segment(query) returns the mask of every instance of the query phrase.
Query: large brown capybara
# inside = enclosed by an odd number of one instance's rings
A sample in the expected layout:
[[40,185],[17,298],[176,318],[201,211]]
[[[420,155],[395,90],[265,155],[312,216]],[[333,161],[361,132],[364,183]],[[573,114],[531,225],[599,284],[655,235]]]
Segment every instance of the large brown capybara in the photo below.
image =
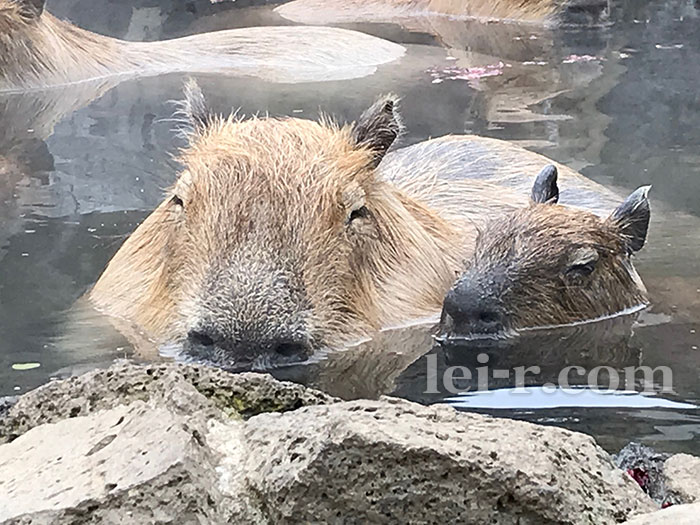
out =
[[[191,123],[190,143],[181,156],[183,171],[166,199],[137,229],[116,254],[88,297],[103,312],[134,323],[158,342],[184,342],[190,354],[214,361],[236,362],[238,368],[260,368],[302,360],[321,346],[339,346],[367,336],[377,329],[438,314],[444,298],[473,249],[479,226],[486,218],[518,209],[529,202],[518,186],[533,179],[522,174],[547,163],[546,158],[497,140],[472,137],[443,137],[385,155],[401,130],[395,97],[381,98],[355,124],[341,127],[326,118],[318,122],[296,119],[255,118],[247,120],[209,115],[197,84],[188,84],[185,112]],[[597,192],[614,202],[616,196],[560,165],[561,177],[584,204]]]
[[405,53],[402,46],[358,32],[335,28],[315,27],[258,27],[219,31],[158,42],[130,42],[95,34],[58,19],[44,10],[45,0],[0,0],[0,91],[40,88],[106,77],[154,75],[171,72],[212,72],[253,76],[276,82],[300,82],[354,78],[371,74],[378,65],[393,61]]
[[489,20],[503,20],[538,24],[557,23],[599,23],[609,17],[609,0],[330,0],[294,0],[275,9],[283,17],[297,22],[310,23],[341,23],[398,20],[405,18],[429,15],[442,15],[459,18],[471,18]]
[[441,184],[433,177],[414,177],[397,184],[382,179],[375,168],[402,129],[393,97],[385,97],[369,109],[355,125],[340,127],[328,120],[254,118],[246,121],[209,115],[198,87],[188,84],[185,112],[192,124],[190,144],[181,157],[184,168],[169,197],[139,227],[116,254],[89,296],[106,313],[133,321],[159,341],[188,341],[189,345],[232,354],[245,367],[260,368],[272,363],[303,359],[319,346],[353,341],[375,329],[437,312],[466,252],[460,248],[462,232],[447,185]]

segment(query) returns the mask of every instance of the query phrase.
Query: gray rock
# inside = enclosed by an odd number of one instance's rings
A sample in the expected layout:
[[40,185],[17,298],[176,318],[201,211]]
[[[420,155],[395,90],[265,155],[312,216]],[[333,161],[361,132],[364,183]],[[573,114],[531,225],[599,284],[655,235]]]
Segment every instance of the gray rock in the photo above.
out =
[[13,442],[0,447],[0,492],[3,496],[3,503],[0,507],[0,523],[167,523],[219,522],[219,504],[222,498],[217,488],[213,455],[203,442],[201,429],[194,426],[183,417],[159,408],[149,408],[141,401],[127,406],[121,406],[111,410],[40,426],[27,432]]
[[427,407],[389,398],[378,401],[361,401],[303,408],[286,414],[266,414],[253,417],[245,423],[246,464],[249,482],[265,503],[265,512],[273,523],[471,523],[478,524],[617,523],[633,515],[657,508],[630,477],[615,467],[609,455],[587,435],[516,421],[459,413],[446,406]]
[[83,375],[49,383],[20,397],[18,402],[8,409],[6,415],[0,418],[0,443],[9,442],[38,425],[84,415],[139,400],[191,417],[198,417],[204,420],[218,416],[221,411],[229,416],[245,418],[264,412],[293,410],[302,406],[334,402],[334,398],[317,391],[292,383],[277,381],[268,375],[251,373],[231,374],[219,369],[205,366],[169,363],[138,365],[120,360],[108,369],[91,371]]
[[[680,503],[691,503],[700,502],[700,458],[686,454],[676,454],[667,459],[664,464],[664,477],[668,494]],[[698,512],[696,523],[700,523],[700,512]]]
[[616,523],[657,508],[632,479],[614,466],[611,458],[588,436],[552,427],[458,412],[447,406],[427,407],[389,397],[376,401],[340,402],[314,391],[256,374],[235,375],[204,367],[176,365],[139,366],[120,362],[111,368],[53,384],[21,397],[1,425],[11,442],[0,446],[0,493],[9,503],[0,506],[0,523],[340,523],[390,523],[595,524]]
[[647,514],[641,515],[623,523],[622,525],[698,525],[700,522],[700,503],[693,503],[695,504],[675,505]]

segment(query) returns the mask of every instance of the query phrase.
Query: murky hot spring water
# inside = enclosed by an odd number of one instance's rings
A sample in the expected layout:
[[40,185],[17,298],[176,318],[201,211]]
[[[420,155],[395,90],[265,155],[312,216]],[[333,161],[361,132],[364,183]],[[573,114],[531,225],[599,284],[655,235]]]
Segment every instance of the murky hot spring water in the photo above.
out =
[[[239,105],[244,111],[315,118],[320,107],[342,119],[353,119],[380,93],[398,91],[409,132],[403,145],[449,133],[475,133],[514,141],[563,162],[599,182],[626,191],[652,183],[653,221],[647,245],[636,264],[651,292],[653,304],[632,327],[630,318],[524,336],[508,346],[433,349],[429,325],[383,332],[374,341],[325,356],[315,362],[274,372],[280,377],[307,382],[348,398],[391,393],[423,402],[449,402],[458,407],[559,425],[593,434],[605,446],[614,450],[631,440],[641,440],[665,450],[700,453],[700,297],[700,100],[696,86],[700,75],[700,15],[689,1],[630,1],[618,6],[611,28],[547,31],[535,28],[488,26],[486,32],[473,24],[446,21],[431,32],[410,32],[391,24],[364,24],[358,28],[408,45],[408,55],[399,63],[383,67],[372,77],[350,81],[294,85],[274,85],[248,79],[202,76],[199,81],[215,109],[224,113]],[[22,393],[51,379],[106,364],[116,357],[134,355],[127,341],[101,320],[87,317],[67,327],[75,302],[95,280],[123,240],[158,202],[163,188],[173,181],[174,169],[170,156],[179,143],[168,120],[174,108],[167,101],[180,98],[180,75],[113,84],[87,84],[50,94],[0,95],[0,288],[0,396]],[[205,5],[205,12],[192,13],[163,1],[163,7],[137,8],[121,3],[87,13],[69,0],[55,0],[51,10],[96,31],[136,39],[153,39],[216,28],[276,21],[268,9],[237,9],[234,4]],[[579,388],[575,394],[540,387],[566,365],[608,366],[616,370],[639,365],[670,367],[673,373],[673,390],[660,395],[600,394]],[[542,373],[527,383],[526,394],[513,392],[512,378],[491,380],[492,392],[467,395],[451,393],[431,375],[459,365],[476,373],[485,361],[492,369],[539,365]],[[456,377],[454,386],[464,389],[477,383]],[[607,386],[607,371],[597,377]]]

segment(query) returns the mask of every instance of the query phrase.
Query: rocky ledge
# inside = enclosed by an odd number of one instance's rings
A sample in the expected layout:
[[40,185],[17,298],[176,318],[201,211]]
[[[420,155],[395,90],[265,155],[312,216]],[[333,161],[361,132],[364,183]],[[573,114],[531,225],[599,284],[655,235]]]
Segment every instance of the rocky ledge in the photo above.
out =
[[[659,523],[669,515],[675,525],[698,515],[697,504],[671,506],[660,519],[643,515],[659,508],[590,436],[557,428],[458,412],[446,406],[427,407],[396,399],[344,402],[319,392],[257,374],[232,374],[201,366],[166,364],[141,366],[120,362],[107,369],[48,384],[23,396],[0,419],[0,517],[0,523],[201,523],[447,523],[538,524],[561,523]],[[682,457],[674,490],[689,502],[698,497],[697,476],[687,469],[693,463]]]

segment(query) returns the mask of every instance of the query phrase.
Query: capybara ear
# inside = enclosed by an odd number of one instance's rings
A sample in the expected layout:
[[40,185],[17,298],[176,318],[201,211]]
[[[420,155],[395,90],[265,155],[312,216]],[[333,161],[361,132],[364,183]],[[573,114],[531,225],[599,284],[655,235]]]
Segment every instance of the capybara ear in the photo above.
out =
[[29,19],[34,19],[38,18],[43,13],[45,2],[47,0],[17,0],[18,5],[20,6],[21,12],[23,16]]
[[382,97],[363,113],[353,128],[353,136],[358,145],[371,149],[374,153],[374,167],[378,165],[390,147],[403,130],[402,120],[398,112],[398,105],[399,99],[396,95],[390,94]]
[[557,168],[553,165],[548,165],[543,168],[536,178],[531,193],[531,200],[535,203],[542,203],[553,204],[558,201],[559,193],[557,182],[558,173]]
[[211,114],[207,108],[205,99],[201,89],[194,78],[188,78],[185,82],[183,89],[185,98],[182,104],[182,113],[186,118],[193,131],[199,132],[203,131],[211,122]]
[[651,186],[643,186],[634,191],[622,204],[615,209],[607,220],[617,225],[627,240],[628,246],[631,252],[640,250],[644,245],[647,236],[651,210],[648,196]]

